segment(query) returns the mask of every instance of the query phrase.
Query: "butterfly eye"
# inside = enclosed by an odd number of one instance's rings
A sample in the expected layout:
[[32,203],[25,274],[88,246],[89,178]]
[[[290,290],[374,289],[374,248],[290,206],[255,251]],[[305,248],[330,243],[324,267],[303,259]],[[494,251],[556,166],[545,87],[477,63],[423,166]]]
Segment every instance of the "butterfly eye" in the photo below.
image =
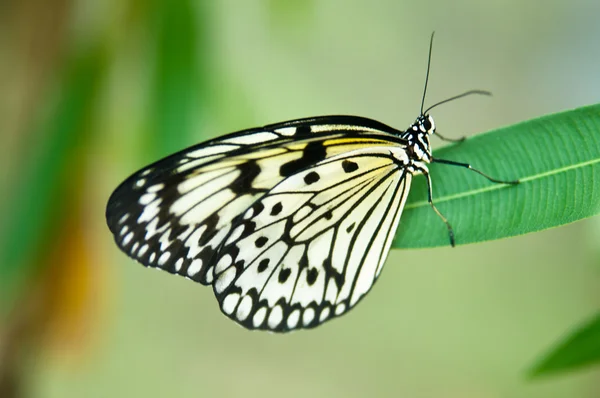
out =
[[429,132],[431,130],[432,126],[431,122],[427,119],[424,119],[422,122],[422,126],[425,132]]

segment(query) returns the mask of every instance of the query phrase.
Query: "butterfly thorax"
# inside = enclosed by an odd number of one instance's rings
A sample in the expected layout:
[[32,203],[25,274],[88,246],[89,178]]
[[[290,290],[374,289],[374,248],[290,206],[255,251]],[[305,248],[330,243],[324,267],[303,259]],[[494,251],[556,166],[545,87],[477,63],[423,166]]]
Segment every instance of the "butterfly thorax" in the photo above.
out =
[[421,115],[409,126],[410,127],[401,134],[401,138],[407,140],[407,145],[406,150],[409,158],[412,163],[430,163],[432,158],[431,149],[428,136],[435,133],[435,124],[432,117],[428,115]]

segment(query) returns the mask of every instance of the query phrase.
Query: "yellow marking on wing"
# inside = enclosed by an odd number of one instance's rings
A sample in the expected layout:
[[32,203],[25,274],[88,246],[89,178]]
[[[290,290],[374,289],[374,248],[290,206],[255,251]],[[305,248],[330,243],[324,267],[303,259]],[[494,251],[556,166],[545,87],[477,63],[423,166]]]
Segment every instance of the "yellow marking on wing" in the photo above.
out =
[[323,142],[323,146],[337,145],[350,144],[354,144],[358,145],[361,144],[386,145],[390,145],[390,141],[377,139],[367,137],[363,138],[356,138],[340,138],[327,140]]

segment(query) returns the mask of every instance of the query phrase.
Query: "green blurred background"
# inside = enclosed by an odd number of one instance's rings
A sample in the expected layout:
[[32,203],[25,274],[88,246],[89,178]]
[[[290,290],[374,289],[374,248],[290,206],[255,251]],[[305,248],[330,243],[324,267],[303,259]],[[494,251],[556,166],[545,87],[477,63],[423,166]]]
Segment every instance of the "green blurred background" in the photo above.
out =
[[160,157],[213,136],[287,119],[326,114],[352,114],[370,117],[401,129],[417,117],[424,80],[429,35],[436,32],[427,104],[473,88],[491,90],[494,98],[474,97],[440,107],[434,113],[440,133],[455,138],[550,113],[599,102],[600,92],[600,4],[596,0],[554,1],[447,1],[269,0],[173,1],[107,0],[5,0],[0,2],[0,280],[0,397],[162,397],[166,396],[325,397],[401,396],[412,397],[600,397],[600,371],[596,368],[528,382],[524,372],[574,327],[592,317],[600,304],[600,223],[598,218],[522,237],[455,248],[392,251],[381,278],[367,299],[348,315],[316,329],[283,335],[247,331],[222,316],[211,290],[178,277],[145,269],[119,252],[104,222],[104,207],[112,190],[130,173]]

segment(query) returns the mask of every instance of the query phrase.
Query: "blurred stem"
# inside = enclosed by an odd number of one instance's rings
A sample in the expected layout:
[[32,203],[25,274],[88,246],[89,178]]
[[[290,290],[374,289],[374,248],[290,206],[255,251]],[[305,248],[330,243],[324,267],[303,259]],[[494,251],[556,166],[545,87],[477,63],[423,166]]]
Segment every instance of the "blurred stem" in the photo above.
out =
[[[155,58],[156,66],[152,83],[150,141],[151,148],[146,152],[150,158],[160,157],[179,150],[188,143],[195,126],[204,112],[201,99],[206,96],[207,78],[206,67],[208,54],[206,43],[205,23],[195,18],[204,18],[205,12],[203,2],[194,2],[190,0],[176,0],[171,2],[157,1],[152,2],[149,31],[155,32]],[[203,7],[198,13],[196,7]]]
[[68,213],[69,209],[65,208],[73,171],[70,161],[74,153],[82,149],[89,138],[85,128],[95,104],[100,81],[106,65],[105,51],[100,46],[92,46],[66,60],[61,80],[59,97],[48,118],[32,136],[42,140],[32,157],[35,161],[21,166],[21,184],[13,190],[6,211],[6,229],[11,231],[0,244],[0,301],[10,309],[16,292],[22,291],[23,282],[35,272],[39,272],[38,265],[45,265],[34,258],[36,253],[43,253],[44,237],[55,235],[57,225],[61,225],[61,209]]

